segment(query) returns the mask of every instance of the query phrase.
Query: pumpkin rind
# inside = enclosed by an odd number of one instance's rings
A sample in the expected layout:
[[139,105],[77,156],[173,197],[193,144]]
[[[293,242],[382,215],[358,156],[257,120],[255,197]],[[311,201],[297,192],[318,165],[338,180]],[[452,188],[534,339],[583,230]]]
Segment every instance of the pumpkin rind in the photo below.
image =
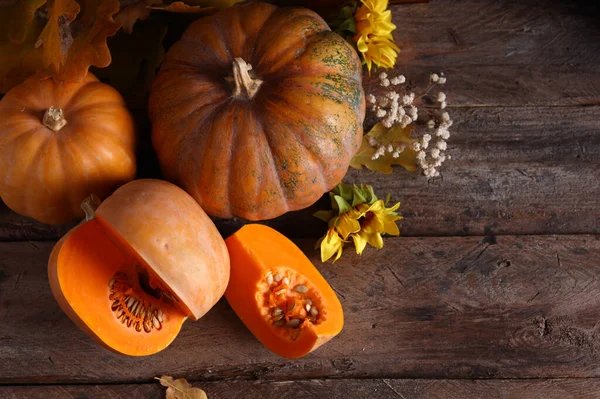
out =
[[[264,346],[277,355],[288,358],[299,358],[313,351],[339,334],[343,327],[344,317],[342,306],[333,289],[301,250],[290,240],[272,228],[259,224],[247,224],[225,240],[230,254],[231,264],[231,276],[225,295],[231,307],[247,327]],[[323,318],[316,323],[305,323],[296,334],[281,329],[270,320],[271,309],[265,308],[262,300],[269,276],[274,271],[279,271],[294,275],[305,282],[305,286],[319,302],[319,317]]]
[[[134,124],[122,97],[115,89],[98,81],[91,73],[80,82],[57,83],[50,79],[40,80],[36,75],[10,90],[0,102],[0,196],[7,206],[18,213],[48,224],[64,223],[84,216],[79,204],[92,193],[103,199],[119,186],[133,179],[136,173]],[[43,114],[51,107],[61,109],[68,123],[58,131],[54,131],[43,124]]]
[[[125,184],[99,205],[92,219],[75,227],[56,244],[49,259],[48,274],[53,294],[63,310],[82,330],[108,348],[117,352],[137,356],[153,354],[167,347],[178,333],[186,318],[198,319],[211,309],[223,295],[229,279],[230,268],[228,251],[224,241],[212,221],[192,198],[177,186],[160,180],[142,179]],[[162,327],[149,331],[136,331],[118,321],[111,308],[110,288],[117,272],[127,271],[126,276],[136,276],[137,270],[143,270],[149,277],[149,287],[168,293],[168,301],[150,298],[146,291],[144,300],[166,309]],[[134,296],[136,288],[129,288],[123,293]]]
[[[149,106],[152,123],[152,138],[164,175],[190,193],[209,215],[226,218],[236,216],[251,220],[269,219],[290,211],[310,206],[342,179],[361,141],[365,108],[361,63],[352,47],[339,36],[331,31],[318,15],[307,9],[282,9],[263,3],[253,3],[234,7],[195,22],[170,49],[153,86]],[[252,66],[251,75],[263,82],[252,99],[233,98],[230,79],[233,61],[239,57]]]

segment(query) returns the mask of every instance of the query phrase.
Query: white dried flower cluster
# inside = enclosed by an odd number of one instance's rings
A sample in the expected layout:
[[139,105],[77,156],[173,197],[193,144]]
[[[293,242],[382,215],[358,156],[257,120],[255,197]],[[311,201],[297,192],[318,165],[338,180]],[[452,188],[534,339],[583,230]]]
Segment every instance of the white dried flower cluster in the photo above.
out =
[[415,99],[415,93],[402,94],[394,88],[405,83],[406,79],[402,74],[391,78],[383,71],[379,76],[380,85],[383,87],[392,87],[392,89],[386,92],[378,98],[372,94],[367,97],[367,101],[371,104],[371,109],[380,120],[385,127],[390,128],[396,124],[400,124],[404,128],[418,119],[418,108],[412,104]]
[[[446,82],[446,78],[443,73],[430,73],[429,85],[423,94],[417,98],[413,92],[396,91],[396,87],[406,82],[405,76],[401,75],[391,78],[384,72],[379,75],[380,86],[393,88],[379,97],[369,94],[367,100],[371,105],[371,109],[387,129],[395,125],[399,125],[404,128],[418,119],[418,109],[415,101],[427,96],[434,87],[442,87]],[[435,108],[429,112],[430,118],[426,123],[429,133],[423,132],[420,138],[410,145],[410,149],[417,153],[416,162],[428,178],[440,176],[439,170],[442,164],[451,157],[445,154],[450,133],[449,129],[453,123],[449,115],[445,110],[447,106],[447,95],[439,90],[436,95],[431,96],[431,101],[438,105],[434,107],[426,106],[426,109]],[[368,141],[371,146],[377,149],[371,159],[375,160],[389,152],[397,159],[408,146],[403,143],[396,146],[391,144],[383,145],[374,138],[369,136]],[[414,128],[413,133],[418,135],[418,131]]]
[[369,137],[369,144],[373,147],[377,147],[376,151],[370,159],[375,160],[383,156],[387,153],[391,153],[394,158],[399,158],[400,154],[406,149],[406,144],[402,143],[396,146],[391,144],[385,145],[380,145],[373,137]]
[[[424,134],[421,139],[420,143],[417,143],[419,148],[414,151],[418,151],[417,160],[418,165],[422,169],[425,176],[430,177],[435,177],[439,176],[439,169],[446,160],[451,159],[451,156],[445,154],[447,147],[447,141],[451,135],[449,129],[454,122],[450,119],[448,112],[443,111],[436,117],[429,120],[427,124],[430,129],[435,129],[434,137],[429,134]],[[424,151],[429,148],[428,152]]]

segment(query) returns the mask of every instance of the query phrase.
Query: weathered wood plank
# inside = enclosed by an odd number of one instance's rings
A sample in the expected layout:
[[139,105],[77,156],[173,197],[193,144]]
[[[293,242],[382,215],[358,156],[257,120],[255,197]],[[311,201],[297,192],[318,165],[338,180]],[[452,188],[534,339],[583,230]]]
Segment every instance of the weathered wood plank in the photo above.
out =
[[[401,224],[402,234],[408,236],[474,235],[491,234],[564,234],[599,233],[600,222],[600,107],[575,107],[567,108],[545,107],[541,108],[484,108],[452,109],[452,116],[455,122],[448,152],[454,158],[445,164],[442,170],[443,177],[428,181],[421,175],[395,168],[393,175],[384,175],[366,170],[350,170],[345,180],[349,182],[372,184],[380,194],[391,192],[393,200],[402,202],[401,211],[405,217]],[[0,240],[41,239],[54,239],[60,237],[71,226],[50,227],[16,215],[2,205],[0,209]],[[291,237],[316,237],[324,234],[325,224],[311,215],[320,207],[328,206],[328,196],[318,204],[303,211],[289,213],[279,218],[265,222]],[[229,235],[243,224],[239,219],[215,221],[223,235]],[[151,169],[152,159],[144,159],[144,177],[152,177],[146,171]]]
[[600,236],[506,236],[495,239],[472,237],[387,239],[383,250],[369,250],[360,258],[348,251],[337,264],[321,265],[313,248],[314,239],[299,242],[338,293],[345,312],[345,327],[340,335],[312,354],[298,360],[281,359],[265,350],[244,327],[224,300],[198,322],[187,322],[176,341],[162,353],[146,358],[130,358],[110,353],[79,331],[60,310],[49,290],[46,274],[46,260],[52,246],[51,242],[0,243],[0,384],[61,383],[96,383],[145,381],[162,374],[181,375],[194,380],[266,379],[277,380],[322,378],[515,378],[600,377],[600,340],[598,316],[600,309]]
[[[446,399],[450,398],[471,399],[491,398],[550,399],[596,399],[600,390],[600,380],[595,378],[581,379],[502,380],[450,380],[378,379],[339,379],[271,382],[265,381],[246,381],[206,382],[192,384],[205,391],[210,399],[227,399],[231,398],[258,399],[271,398],[302,399],[321,398],[342,399],[348,398],[357,399],[396,399],[400,398],[413,399]],[[23,386],[8,386],[0,387],[0,397],[7,399],[62,399],[66,397],[102,399],[129,399],[133,398],[156,399],[164,399],[164,389],[157,384],[131,384],[127,385],[109,385]]]
[[[394,37],[402,50],[397,61],[396,72],[404,73],[411,83],[422,85],[429,73],[443,71],[448,77],[447,91],[450,106],[600,104],[600,30],[597,25],[598,11],[595,5],[581,1],[569,2],[554,1],[541,3],[533,0],[515,2],[510,0],[494,1],[461,0],[457,1],[433,1],[427,4],[398,5],[393,7],[393,20],[397,26]],[[367,80],[367,87],[374,87],[375,79]]]

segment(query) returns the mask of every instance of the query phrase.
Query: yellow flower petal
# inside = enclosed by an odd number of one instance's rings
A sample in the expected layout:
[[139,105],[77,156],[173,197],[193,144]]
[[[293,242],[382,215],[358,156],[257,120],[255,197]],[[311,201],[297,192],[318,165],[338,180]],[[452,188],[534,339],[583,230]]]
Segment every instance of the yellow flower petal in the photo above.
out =
[[397,28],[392,22],[392,18],[391,11],[387,9],[388,4],[388,0],[362,0],[362,5],[359,10],[355,13],[356,29],[356,34],[353,38],[357,44],[357,48],[367,66],[369,74],[373,63],[386,68],[391,68],[394,66],[399,48],[394,44],[391,32]]
[[325,237],[322,241],[320,246],[321,248],[321,261],[325,262],[337,253],[335,260],[339,259],[341,255],[343,246],[343,242],[335,229],[336,228],[330,228],[327,233]]
[[355,212],[350,211],[345,213],[340,216],[339,221],[336,228],[340,235],[345,241],[350,234],[360,231],[361,227],[357,219],[361,216],[358,212],[354,211]]
[[368,235],[368,243],[374,247],[377,248],[382,248],[383,246],[383,239],[379,233],[375,234]]
[[356,248],[356,254],[361,255],[363,251],[367,244],[367,235],[363,232],[362,231],[355,234],[352,234],[351,236],[354,242],[354,244]]

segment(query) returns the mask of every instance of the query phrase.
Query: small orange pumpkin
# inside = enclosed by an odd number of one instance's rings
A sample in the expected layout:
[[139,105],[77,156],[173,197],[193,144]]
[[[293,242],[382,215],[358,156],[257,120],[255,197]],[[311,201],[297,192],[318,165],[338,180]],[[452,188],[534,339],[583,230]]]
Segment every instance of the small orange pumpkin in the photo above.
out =
[[302,251],[292,242],[274,229],[260,224],[250,224],[245,226],[226,240],[231,262],[231,276],[225,295],[230,305],[247,327],[266,348],[278,355],[288,358],[298,358],[314,350],[334,337],[341,331],[344,321],[343,310],[339,300],[331,287]]
[[24,83],[12,88],[0,101],[0,196],[7,206],[18,213],[48,224],[64,223],[84,216],[79,204],[93,192],[103,199],[119,186],[133,179],[136,173],[135,152],[135,134],[133,120],[121,96],[115,89],[98,81],[91,73],[80,82],[55,83],[52,79],[40,79],[36,76],[29,77]]
[[271,219],[288,211],[302,209],[314,203],[326,192],[340,182],[361,142],[365,107],[361,63],[354,49],[341,37],[333,32],[315,12],[302,8],[280,8],[264,3],[255,2],[241,6],[235,6],[196,21],[170,49],[153,85],[148,109],[152,122],[152,139],[165,177],[187,190],[210,215],[225,218],[236,216],[251,220]]
[[89,220],[74,228],[56,244],[50,256],[48,270],[50,283],[54,296],[65,313],[84,331],[111,350],[133,356],[150,355],[163,349],[171,343],[187,318],[198,319],[211,309],[222,296],[228,283],[230,270],[228,253],[224,241],[213,223],[192,197],[173,184],[159,180],[145,179],[131,182],[118,189],[94,210],[89,199],[84,202]]

